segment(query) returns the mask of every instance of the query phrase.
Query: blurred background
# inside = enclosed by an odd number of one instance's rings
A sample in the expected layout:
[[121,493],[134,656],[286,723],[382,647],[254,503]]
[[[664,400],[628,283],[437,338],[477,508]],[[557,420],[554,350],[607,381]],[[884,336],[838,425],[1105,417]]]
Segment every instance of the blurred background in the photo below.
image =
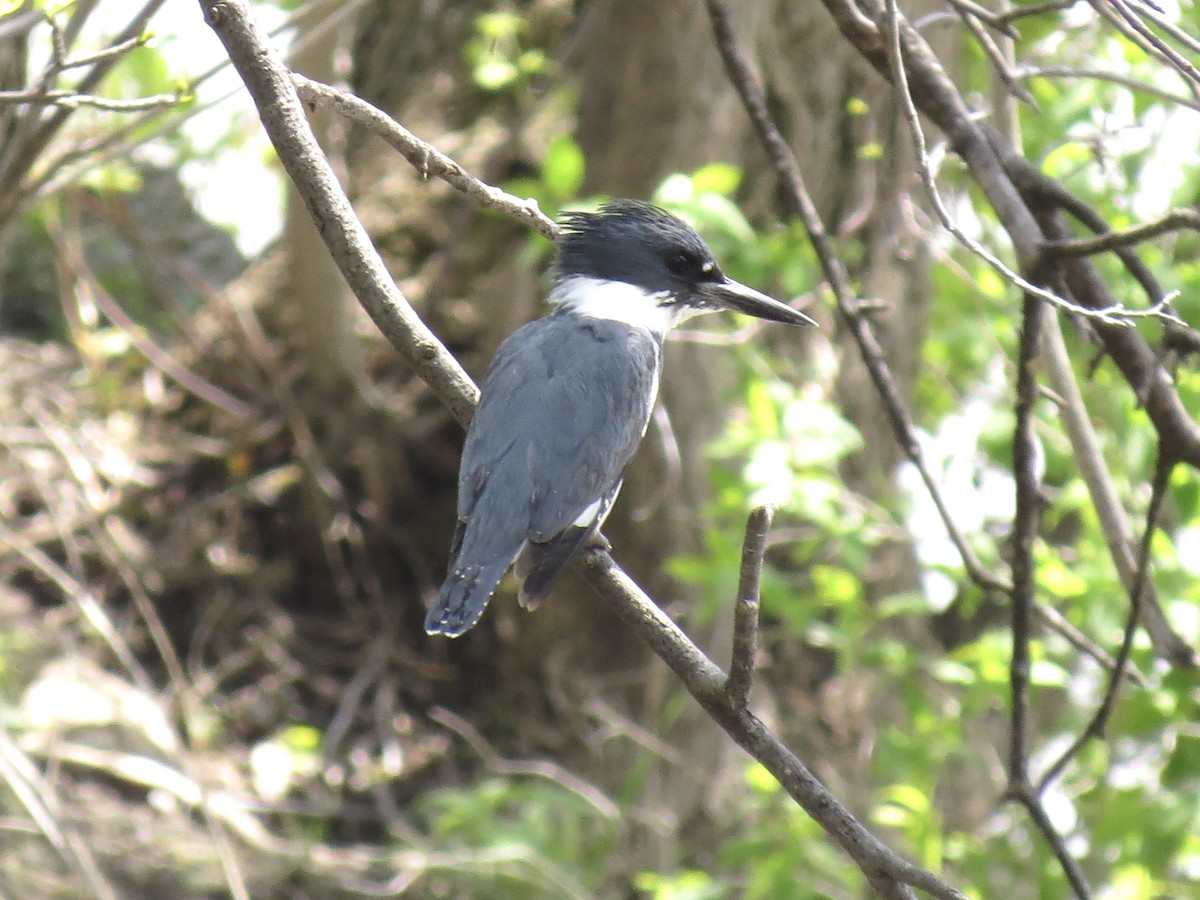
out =
[[[458,641],[426,638],[420,625],[447,563],[462,431],[359,310],[280,170],[244,91],[194,2],[0,2],[0,719],[0,889],[5,897],[439,897],[856,898],[868,891],[861,874],[687,696],[670,673],[576,577],[531,616],[505,584],[479,626]],[[753,707],[850,808],[895,847],[976,897],[1071,897],[1063,871],[1023,811],[1005,803],[1011,637],[1006,602],[973,584],[890,424],[722,67],[702,4],[689,1],[263,0],[252,7],[297,72],[352,89],[482,178],[555,213],[612,195],[654,199],[698,226],[731,276],[806,309],[823,327],[801,332],[735,319],[702,319],[670,342],[661,403],[606,530],[617,560],[721,665],[726,665],[745,514],[757,503],[778,504],[763,585],[763,635]],[[857,293],[879,303],[871,319],[949,511],[987,571],[1004,575],[1014,506],[1011,434],[1020,294],[935,225],[892,90],[865,64],[820,3],[740,0],[733,19]],[[902,4],[966,97],[1023,142],[1028,158],[1119,226],[1197,202],[1200,107],[1179,79],[1083,3],[1030,6],[1005,71],[951,3]],[[1103,898],[1200,896],[1200,698],[1189,652],[1165,661],[1139,633],[1128,684],[1104,740],[1089,745],[1043,797],[1053,825]],[[477,380],[505,335],[543,311],[550,243],[417,173],[379,140],[323,111],[312,118],[322,144],[404,295]],[[1035,552],[1039,600],[1063,626],[1033,639],[1031,745],[1040,772],[1083,730],[1106,686],[1106,671],[1064,631],[1115,654],[1129,603],[1050,388],[1036,406],[1044,514]],[[1067,350],[1131,535],[1142,529],[1157,442],[1134,394],[1081,328],[1064,320]],[[1176,472],[1153,551],[1155,595],[1184,646],[1200,642],[1200,488],[1194,472]],[[1190,323],[1200,322],[1200,237],[1182,232],[1144,246],[1143,255]],[[995,216],[933,131],[930,146],[946,204],[967,233],[1007,253]],[[1121,301],[1145,305],[1114,260],[1098,261]],[[1195,7],[1184,1],[1159,13],[1184,36],[1196,33]],[[1182,366],[1175,385],[1189,410],[1200,410],[1200,378]]]

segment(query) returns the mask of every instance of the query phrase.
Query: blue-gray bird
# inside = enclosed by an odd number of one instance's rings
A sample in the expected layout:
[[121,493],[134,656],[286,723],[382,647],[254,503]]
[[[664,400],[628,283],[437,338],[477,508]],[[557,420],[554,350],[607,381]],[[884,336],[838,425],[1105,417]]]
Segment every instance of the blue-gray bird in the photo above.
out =
[[554,311],[516,330],[500,345],[482,386],[480,403],[468,431],[461,460],[457,514],[448,575],[424,623],[427,633],[457,637],[475,625],[504,574],[515,561],[521,605],[531,608],[544,598],[572,555],[596,536],[621,487],[623,473],[644,436],[658,393],[664,337],[670,329],[693,315],[727,308],[789,325],[815,325],[807,315],[724,276],[706,243],[684,222],[652,204],[613,199],[595,213],[572,212],[564,216],[549,300]]

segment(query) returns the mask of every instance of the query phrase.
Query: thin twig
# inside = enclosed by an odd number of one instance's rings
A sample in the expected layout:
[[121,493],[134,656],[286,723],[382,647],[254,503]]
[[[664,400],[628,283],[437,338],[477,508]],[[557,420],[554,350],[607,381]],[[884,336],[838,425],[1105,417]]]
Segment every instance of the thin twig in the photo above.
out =
[[1110,675],[1105,693],[1097,710],[1088,724],[1073,742],[1047,770],[1036,789],[1039,795],[1060,776],[1067,766],[1092,739],[1102,739],[1109,719],[1113,712],[1122,682],[1121,675],[1129,661],[1140,615],[1145,586],[1148,582],[1150,550],[1153,537],[1169,483],[1170,475],[1177,462],[1160,448],[1139,556],[1137,574],[1121,645],[1116,658],[1116,666]]
[[949,213],[930,167],[923,126],[909,87],[900,26],[901,17],[896,0],[886,0],[882,13],[882,27],[888,39],[885,44],[893,82],[901,101],[901,106],[912,140],[917,167],[929,201],[943,227],[961,244],[985,262],[1005,280],[1021,289],[1066,311],[1111,325],[1131,325],[1134,318],[1162,318],[1162,310],[1158,306],[1132,310],[1119,303],[1105,308],[1090,308],[1075,303],[1027,280],[1008,266],[990,250],[963,230]]
[[1141,0],[1138,5],[1137,14],[1149,20],[1194,54],[1200,55],[1200,40],[1185,31],[1169,19],[1164,16],[1162,8],[1146,0]]
[[[1032,553],[1041,518],[1041,502],[1036,464],[1037,449],[1034,428],[1034,406],[1038,395],[1035,371],[1047,307],[1039,298],[1026,294],[1019,350],[1015,411],[1017,420],[1013,440],[1013,464],[1016,486],[1016,503],[1012,531],[1012,649],[1010,669],[1011,713],[1007,797],[1022,804],[1054,853],[1079,899],[1085,900],[1091,896],[1086,880],[1042,805],[1040,797],[1032,791],[1028,767],[1030,735],[1029,713],[1031,617],[1036,591],[1036,566]],[[1114,680],[1120,678],[1119,668],[1114,668]]]
[[[1140,400],[1156,431],[1163,447],[1169,447],[1176,458],[1200,470],[1200,427],[1184,404],[1172,381],[1162,367],[1160,358],[1136,329],[1118,328],[1096,322],[1096,330],[1106,350]],[[1108,226],[1100,216],[1013,150],[995,130],[982,126],[980,135],[989,145],[1006,180],[1003,184],[1019,193],[1019,201],[1027,211],[1035,207],[1034,227],[1041,246],[1048,242],[1067,241],[1075,237],[1056,211],[1060,208],[1075,216],[1093,231],[1106,231]],[[1069,294],[1087,304],[1106,308],[1114,303],[1111,288],[1088,258],[1067,256],[1060,259],[1059,264]],[[1148,285],[1148,295],[1154,297],[1155,281],[1129,247],[1116,250],[1129,271],[1140,273],[1139,281]]]
[[1016,77],[1023,80],[1035,78],[1062,79],[1089,79],[1109,82],[1156,97],[1164,101],[1200,111],[1200,102],[1181,95],[1172,93],[1154,85],[1119,73],[1098,69],[1063,66],[1038,66],[1036,67],[1022,67],[1015,72]]
[[746,707],[752,683],[758,644],[761,575],[768,534],[775,512],[772,506],[759,506],[750,513],[746,524],[736,602],[734,610],[734,627],[731,662],[725,689],[729,701],[736,710]]
[[96,900],[117,900],[118,895],[104,876],[89,848],[76,831],[63,818],[59,804],[51,786],[4,729],[0,727],[0,781],[4,782],[24,807],[48,841],[68,864]]
[[257,33],[242,0],[203,0],[200,4],[206,21],[219,36],[258,109],[264,130],[275,146],[284,169],[295,184],[330,253],[355,294],[384,336],[410,361],[419,377],[447,403],[452,414],[462,425],[470,421],[479,391],[461,366],[420,319],[395,284],[350,205],[310,127],[289,72],[278,52]]
[[[1048,317],[1043,330],[1042,358],[1050,381],[1059,395],[1059,413],[1081,475],[1087,488],[1110,554],[1119,577],[1131,599],[1137,582],[1137,566],[1132,549],[1132,529],[1107,466],[1089,413],[1084,402],[1068,353],[1058,317]],[[1177,668],[1194,668],[1197,663],[1195,652],[1185,640],[1173,630],[1162,609],[1152,583],[1146,583],[1142,597],[1142,620],[1156,653]],[[1093,658],[1105,657],[1104,667],[1111,672],[1115,669],[1115,662],[1097,646]],[[1128,673],[1140,686],[1146,686],[1145,677],[1133,666]]]
[[1078,900],[1090,900],[1092,894],[1082,870],[1059,835],[1043,805],[1039,800],[1026,786],[1010,796],[1012,800],[1022,805],[1027,811],[1035,826],[1046,838]]
[[79,93],[69,90],[34,91],[0,91],[0,104],[17,104],[55,106],[71,109],[82,107],[86,107],[115,112],[136,112],[176,105],[184,98],[180,94],[166,94],[130,99],[114,99]]
[[995,15],[994,19],[1000,25],[1010,24],[1024,18],[1050,13],[1063,11],[1072,7],[1083,0],[1044,0],[1044,2],[1034,4],[1015,6],[1008,10]]
[[492,772],[503,775],[539,778],[556,784],[584,800],[601,816],[611,821],[619,820],[621,813],[619,806],[595,786],[587,782],[558,765],[546,760],[513,760],[502,757],[470,723],[448,709],[436,707],[428,713],[431,719],[457,734],[478,754]]
[[130,38],[126,41],[118,42],[105,49],[83,56],[57,62],[56,67],[59,72],[107,61],[114,59],[132,50],[145,45],[149,40],[149,33],[142,33]]
[[982,590],[1006,592],[1010,589],[1006,580],[986,570],[951,515],[941,490],[928,467],[915,428],[869,320],[861,314],[860,304],[851,289],[848,274],[834,252],[824,225],[808,192],[793,154],[769,113],[763,88],[742,50],[738,47],[727,5],[721,0],[707,0],[709,15],[713,25],[717,46],[733,84],[791,204],[792,211],[803,224],[837,304],[884,406],[895,438],[905,456],[918,472],[961,559],[968,575]]
[[[1019,76],[1015,73],[996,42],[989,33],[982,28],[976,16],[959,7],[958,12],[964,25],[980,46],[991,63],[994,71],[1010,92],[1035,109],[1039,108],[1034,98],[1020,82]],[[950,0],[957,5],[964,0]]]
[[[11,213],[17,186],[44,149],[63,126],[73,110],[67,107],[60,107],[47,119],[31,123],[29,134],[23,135],[13,155],[4,159],[0,167],[0,197],[6,198],[0,204],[0,222],[6,221]],[[150,20],[166,0],[147,0],[109,45],[114,46],[126,43],[144,33]],[[100,83],[120,57],[114,56],[97,60],[73,88],[79,94],[87,94]],[[43,85],[48,88],[55,71],[50,69],[43,80]]]
[[[1044,627],[1057,634],[1078,652],[1096,662],[1103,670],[1111,672],[1115,669],[1116,661],[1110,654],[1068,620],[1053,606],[1039,602],[1034,609],[1034,613]],[[1125,677],[1138,687],[1145,688],[1149,686],[1149,680],[1136,666],[1128,667]],[[1053,320],[1048,318],[1047,325]]]
[[593,550],[580,559],[580,567],[591,579],[592,586],[674,671],[689,692],[729,736],[776,777],[790,796],[852,857],[882,897],[912,897],[908,884],[925,891],[934,897],[965,900],[965,896],[930,873],[905,860],[873,836],[783,744],[747,709],[734,709],[725,693],[726,674],[714,664],[603,550]]
[[468,173],[461,165],[412,133],[370,103],[354,95],[292,72],[292,79],[300,96],[310,105],[332,108],[347,119],[368,129],[398,151],[424,177],[437,176],[475,201],[479,206],[503,212],[553,241],[558,237],[558,226],[540,211],[535,199],[522,200],[496,187],[484,183]]
[[973,19],[983,23],[1012,39],[1019,39],[1020,35],[1008,21],[1002,19],[994,12],[970,0],[947,0],[964,20]]
[[[1143,22],[1139,14],[1123,0],[1089,0],[1094,9],[1132,41],[1140,46],[1151,55],[1157,56],[1167,65],[1182,75],[1195,94],[1200,82],[1200,71],[1183,55],[1168,44]],[[1116,10],[1116,17],[1111,11]]]
[[87,266],[80,238],[83,229],[69,229],[52,222],[51,233],[60,252],[60,260],[73,278],[85,285],[89,297],[113,326],[121,331],[150,364],[202,400],[241,420],[249,420],[254,414],[253,407],[192,371],[156,342],[120,305],[104,288]]
[[1049,242],[1043,246],[1048,254],[1056,256],[1085,256],[1132,246],[1166,233],[1187,229],[1200,231],[1200,213],[1193,209],[1174,209],[1155,220],[1117,231],[1107,231],[1093,237]]

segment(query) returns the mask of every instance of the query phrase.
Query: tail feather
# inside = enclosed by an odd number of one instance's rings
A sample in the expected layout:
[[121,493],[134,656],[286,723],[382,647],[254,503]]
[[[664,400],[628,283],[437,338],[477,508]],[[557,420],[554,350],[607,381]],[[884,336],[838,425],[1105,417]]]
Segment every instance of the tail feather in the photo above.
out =
[[549,594],[557,578],[575,553],[595,532],[595,528],[585,528],[571,527],[550,541],[541,543],[530,541],[525,544],[516,561],[516,574],[522,581],[518,597],[521,607],[530,610],[536,609]]
[[452,570],[443,584],[436,601],[429,611],[425,620],[425,630],[429,635],[443,634],[450,638],[460,636],[476,624],[510,563],[506,560],[481,566],[477,565],[459,566]]

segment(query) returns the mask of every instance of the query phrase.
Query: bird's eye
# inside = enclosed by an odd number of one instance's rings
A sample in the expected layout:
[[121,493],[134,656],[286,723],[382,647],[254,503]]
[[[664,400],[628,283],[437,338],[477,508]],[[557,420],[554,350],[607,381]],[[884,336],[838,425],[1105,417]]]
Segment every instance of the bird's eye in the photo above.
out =
[[670,257],[667,263],[670,270],[673,274],[680,276],[692,274],[697,268],[698,261],[689,254],[681,251],[674,254]]

